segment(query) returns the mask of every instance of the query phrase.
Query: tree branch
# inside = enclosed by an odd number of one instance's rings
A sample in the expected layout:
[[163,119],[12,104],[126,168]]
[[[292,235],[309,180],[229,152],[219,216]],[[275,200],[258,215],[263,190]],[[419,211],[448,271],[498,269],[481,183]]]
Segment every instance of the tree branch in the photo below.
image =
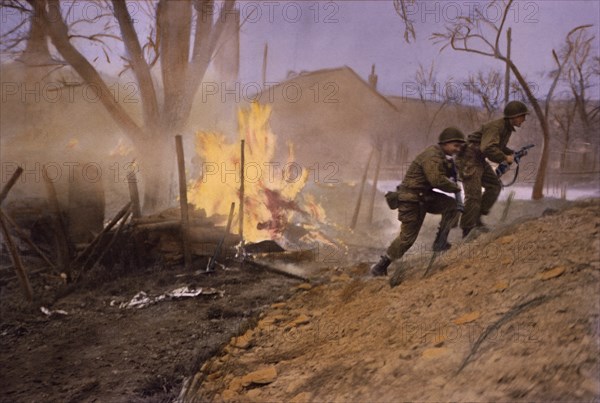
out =
[[[58,0],[39,0],[41,4],[40,13],[46,32],[61,55],[75,70],[84,80],[98,89],[98,95],[101,102],[116,122],[125,132],[131,136],[133,141],[143,141],[144,135],[140,128],[111,95],[110,91],[95,68],[89,62],[69,41],[68,29],[66,24],[60,13],[60,5]],[[47,11],[45,5],[49,6]]]
[[143,110],[144,121],[144,125],[152,127],[157,127],[159,118],[159,110],[156,90],[154,85],[149,67],[144,57],[143,52],[130,15],[124,0],[112,0],[114,14],[118,22],[126,49],[131,59],[129,61],[134,74],[139,84]]

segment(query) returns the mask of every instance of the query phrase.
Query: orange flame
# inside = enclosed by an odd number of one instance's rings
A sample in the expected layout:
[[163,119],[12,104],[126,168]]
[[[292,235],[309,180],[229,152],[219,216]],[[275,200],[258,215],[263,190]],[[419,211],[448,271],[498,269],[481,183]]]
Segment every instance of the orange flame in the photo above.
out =
[[[324,211],[315,201],[313,197],[300,194],[308,179],[308,171],[294,163],[292,145],[288,143],[288,156],[283,164],[275,160],[276,135],[272,132],[269,123],[271,107],[253,102],[248,109],[239,109],[238,114],[239,139],[245,139],[244,188],[244,240],[255,242],[266,239],[281,239],[287,225],[295,219],[307,217],[323,220],[325,216]],[[240,143],[227,141],[224,135],[210,132],[196,132],[196,151],[202,162],[202,177],[191,182],[188,199],[197,208],[204,209],[208,216],[221,215],[225,221],[229,212],[230,204],[235,201],[237,213],[233,220],[232,230],[236,233],[239,226],[239,191],[241,183],[240,165],[241,161]]]

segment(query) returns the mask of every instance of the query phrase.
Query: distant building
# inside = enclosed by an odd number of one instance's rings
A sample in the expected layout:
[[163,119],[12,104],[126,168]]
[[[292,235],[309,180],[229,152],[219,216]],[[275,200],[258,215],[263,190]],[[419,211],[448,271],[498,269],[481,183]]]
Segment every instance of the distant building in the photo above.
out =
[[[353,178],[363,170],[371,150],[379,144],[383,144],[397,135],[400,115],[396,106],[372,87],[349,67],[322,70],[294,75],[282,82],[265,89],[255,96],[259,103],[272,105],[271,129],[279,138],[280,151],[278,157],[285,158],[285,141],[291,141],[294,147],[296,162],[308,168],[313,167],[336,166],[338,170],[336,174],[339,179]],[[330,168],[322,173],[332,172]]]

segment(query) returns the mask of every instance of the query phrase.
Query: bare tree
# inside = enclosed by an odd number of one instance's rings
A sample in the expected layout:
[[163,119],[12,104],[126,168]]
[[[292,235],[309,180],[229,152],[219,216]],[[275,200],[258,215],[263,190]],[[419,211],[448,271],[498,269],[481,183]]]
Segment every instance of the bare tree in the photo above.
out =
[[400,17],[404,24],[405,29],[404,32],[404,38],[407,43],[410,43],[411,41],[416,39],[416,32],[414,26],[414,21],[409,16],[408,7],[415,5],[415,0],[394,0],[394,5],[396,12]]
[[[180,133],[189,117],[194,99],[213,56],[228,15],[233,15],[235,0],[224,0],[218,16],[214,17],[216,6],[213,0],[192,0],[145,2],[137,2],[146,8],[148,17],[142,20],[152,23],[146,38],[141,34],[144,30],[136,27],[125,0],[100,1],[96,3],[104,11],[92,21],[94,25],[93,33],[77,31],[78,24],[86,21],[73,19],[72,8],[77,2],[61,2],[57,0],[3,0],[2,6],[14,8],[29,14],[30,32],[24,38],[36,44],[35,39],[44,35],[49,38],[62,59],[61,63],[71,66],[84,82],[96,90],[99,101],[135,146],[145,179],[145,209],[151,211],[163,204],[167,196],[168,181],[172,167],[170,153],[173,148],[172,139],[174,135]],[[115,41],[122,41],[126,54],[121,56],[124,70],[130,70],[138,85],[143,119],[139,122],[127,112],[114,96],[94,64],[96,59],[90,60],[82,53],[80,41],[91,41],[100,45],[106,59],[110,63],[109,52]],[[151,72],[152,68],[160,66],[162,86],[158,86]],[[16,36],[11,44],[15,50],[24,40]],[[14,33],[23,28],[23,23]]]
[[[498,23],[484,15],[481,11],[476,9],[473,17],[461,17],[446,27],[446,31],[432,34],[432,40],[436,43],[443,44],[441,51],[448,47],[456,51],[467,52],[497,59],[507,64],[526,95],[540,124],[543,136],[542,150],[532,194],[533,200],[543,198],[543,191],[549,156],[550,128],[548,123],[550,102],[565,64],[570,56],[570,52],[565,53],[560,59],[553,49],[552,54],[557,66],[556,71],[552,74],[553,80],[546,96],[544,110],[517,65],[505,56],[500,45],[500,39],[503,34],[508,13],[514,1],[510,0],[502,3],[503,7],[502,17]],[[568,37],[589,26],[580,26],[573,29],[567,36]]]
[[596,38],[585,29],[580,29],[567,36],[566,41],[559,53],[561,56],[570,55],[564,70],[564,78],[568,85],[574,98],[576,109],[586,131],[589,131],[592,122],[598,115],[598,107],[594,108],[589,108],[589,103],[588,90],[593,87],[592,81],[592,77],[599,74],[594,68],[594,60],[592,56],[593,49],[593,43]]
[[[451,86],[442,86],[437,77],[437,73],[434,62],[426,69],[421,63],[415,74],[415,81],[417,85],[417,91],[426,115],[425,120],[428,124],[426,131],[426,143],[428,144],[433,126],[438,116],[451,102],[455,101],[455,94],[450,93]],[[432,104],[437,105],[432,116],[430,116],[429,107]],[[452,81],[451,77],[448,81]]]
[[466,90],[479,100],[479,102],[485,110],[487,120],[491,119],[493,115],[497,112],[500,107],[502,100],[502,95],[503,79],[500,72],[493,70],[486,72],[479,71],[476,75],[470,75],[468,81],[465,86]]

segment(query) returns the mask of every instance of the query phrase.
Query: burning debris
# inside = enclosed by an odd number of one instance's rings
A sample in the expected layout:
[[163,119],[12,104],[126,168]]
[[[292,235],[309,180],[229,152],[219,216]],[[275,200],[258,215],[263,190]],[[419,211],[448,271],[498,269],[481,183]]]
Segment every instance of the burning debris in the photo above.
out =
[[[24,219],[19,200],[13,203],[5,221],[11,222],[10,216],[17,212],[20,219],[12,225],[12,230],[28,242],[64,282],[75,282],[98,264],[109,270],[117,263],[145,267],[153,261],[172,266],[184,260],[186,268],[191,268],[192,259],[208,259],[207,272],[211,272],[219,264],[232,260],[306,280],[306,273],[292,265],[315,261],[320,247],[343,250],[347,247],[339,239],[339,229],[326,223],[325,210],[306,189],[309,176],[307,170],[294,163],[293,145],[288,143],[285,163],[277,173],[280,164],[275,161],[277,136],[269,128],[270,107],[254,103],[247,109],[241,109],[238,114],[241,151],[236,142],[227,141],[223,134],[200,132],[196,135],[197,160],[203,161],[200,176],[192,179],[188,192],[181,137],[176,138],[180,177],[180,207],[167,209],[152,215],[142,216],[136,174],[130,174],[127,178],[130,201],[121,208],[106,225],[98,225],[98,215],[81,208],[62,208],[58,202],[56,189],[43,170],[48,199],[36,205],[36,213],[24,216],[46,217],[33,223],[45,222],[47,236],[37,242],[43,244],[40,248],[26,236],[27,231],[34,233],[31,219]],[[104,210],[104,192],[99,186],[84,187],[69,183],[69,202],[87,205],[91,203],[96,210]],[[27,298],[33,299],[25,268],[18,270]],[[22,171],[18,171],[2,191],[2,199],[6,196]],[[12,252],[15,267],[19,267],[17,247]],[[120,142],[114,150],[120,154],[127,151]],[[54,251],[48,258],[41,249]],[[76,225],[76,231],[69,231],[69,223]],[[86,216],[77,218],[74,213]]]
[[[285,248],[301,249],[313,242],[323,242],[330,245],[337,243],[321,232],[318,224],[326,221],[325,211],[310,194],[303,192],[309,177],[308,171],[294,162],[293,144],[288,144],[288,153],[284,164],[275,161],[277,136],[271,131],[269,124],[271,108],[253,102],[248,110],[241,109],[238,114],[239,130],[239,138],[245,142],[243,172],[240,167],[242,159],[237,143],[227,141],[224,135],[210,132],[198,132],[196,136],[196,151],[202,162],[202,172],[199,178],[192,180],[188,201],[197,208],[205,210],[208,216],[227,217],[230,203],[240,199],[240,188],[245,180],[243,210],[244,214],[242,231],[245,242],[256,242],[273,239]],[[233,228],[239,228],[240,218],[239,213],[233,220]]]

